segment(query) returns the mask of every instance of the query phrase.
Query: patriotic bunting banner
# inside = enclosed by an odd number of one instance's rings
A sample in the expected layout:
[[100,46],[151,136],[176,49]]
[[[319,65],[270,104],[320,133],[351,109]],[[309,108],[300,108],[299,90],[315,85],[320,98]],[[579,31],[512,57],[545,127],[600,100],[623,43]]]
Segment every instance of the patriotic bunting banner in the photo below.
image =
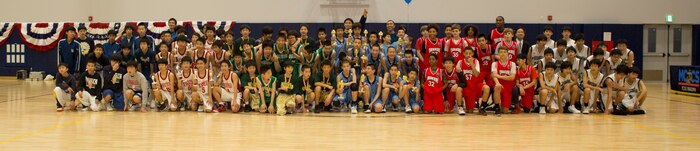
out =
[[[95,44],[100,44],[105,43],[108,41],[107,32],[111,30],[116,30],[117,32],[118,33],[122,33],[124,31],[126,23],[119,22],[116,22],[112,23],[80,23],[79,26],[85,26],[87,29],[87,37],[92,38]],[[115,36],[120,37],[120,34],[118,34]]]
[[[108,41],[107,32],[110,30],[117,30],[117,40],[121,39],[122,34],[128,24],[134,27],[133,35],[137,35],[137,24],[141,22],[112,22],[100,23],[96,22],[90,23],[56,22],[52,22],[50,23],[0,23],[0,45],[4,44],[10,37],[14,29],[19,30],[21,40],[31,49],[41,51],[48,51],[54,48],[64,36],[65,28],[71,26],[77,28],[81,26],[87,27],[87,36],[93,39],[95,44],[101,44]],[[184,21],[177,23],[188,29],[188,33],[196,33],[203,34],[201,31],[206,24],[214,26],[216,30],[223,29],[230,32],[236,21]],[[147,24],[147,30],[146,34],[151,35],[156,43],[160,43],[160,33],[169,30],[167,22],[161,21],[157,21],[153,22],[143,22]]]
[[16,26],[20,31],[20,37],[26,44],[29,48],[41,51],[46,51],[51,49],[55,47],[60,39],[61,39],[64,33],[64,27],[73,25],[73,23],[66,23],[61,22],[57,23],[23,23]]
[[227,31],[231,31],[232,28],[235,23],[234,21],[197,21],[195,22],[187,22],[184,24],[190,24],[190,26],[194,32],[199,34],[201,35],[205,34],[200,31],[204,28],[204,27],[206,24],[214,26],[215,30],[222,28]]
[[15,23],[0,23],[0,45],[4,44],[12,32],[14,24]]

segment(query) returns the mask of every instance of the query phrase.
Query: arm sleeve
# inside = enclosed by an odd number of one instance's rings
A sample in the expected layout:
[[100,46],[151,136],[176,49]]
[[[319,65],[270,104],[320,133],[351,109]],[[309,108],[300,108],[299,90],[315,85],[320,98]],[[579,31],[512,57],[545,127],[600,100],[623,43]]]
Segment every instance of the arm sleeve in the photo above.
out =
[[78,81],[77,87],[77,91],[82,91],[86,88],[84,88],[86,83],[85,78],[87,76],[86,73],[88,72],[86,72],[82,73],[79,77],[80,78],[76,80]]
[[464,72],[460,72],[459,74],[458,72],[458,77],[460,82],[458,84],[459,87],[465,88],[466,86],[466,80],[464,76]]
[[144,101],[141,102],[147,102],[146,100],[149,100],[150,96],[149,95],[149,89],[148,89],[150,84],[147,80],[142,74],[140,78],[139,78],[141,90],[142,92],[143,98],[142,98]]
[[94,73],[96,74],[98,78],[96,79],[98,80],[95,88],[96,90],[96,94],[97,92],[96,97],[99,100],[103,99],[102,98],[102,91],[103,83],[102,85],[103,80],[100,74],[98,73]]
[[366,29],[367,29],[365,25],[366,25],[366,23],[367,17],[363,14],[360,19],[359,22],[365,30]]

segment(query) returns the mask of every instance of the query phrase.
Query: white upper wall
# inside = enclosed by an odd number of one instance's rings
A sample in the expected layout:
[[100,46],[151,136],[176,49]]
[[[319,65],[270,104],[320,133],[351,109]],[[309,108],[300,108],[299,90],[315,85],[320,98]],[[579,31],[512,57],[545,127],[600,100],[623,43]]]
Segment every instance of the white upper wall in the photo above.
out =
[[58,21],[87,21],[88,16],[94,16],[94,21],[104,22],[121,21],[142,21],[165,20],[173,16],[179,20],[235,20],[240,22],[261,23],[305,22],[312,23],[341,22],[348,17],[358,20],[364,6],[368,6],[369,14],[368,22],[384,22],[390,18],[398,22],[421,22],[450,23],[455,22],[492,23],[498,15],[504,16],[507,23],[549,23],[546,19],[546,15],[553,15],[554,20],[550,23],[617,23],[621,24],[658,23],[665,23],[665,14],[674,14],[676,24],[700,24],[700,9],[694,8],[700,5],[700,1],[696,0],[478,0],[413,0],[409,7],[403,0],[334,0],[343,2],[357,2],[367,5],[344,7],[326,7],[321,4],[328,4],[333,0],[203,0],[191,1],[169,0],[123,0],[117,1],[88,0],[12,0],[12,7],[5,7],[0,10],[0,14],[4,14],[0,22],[17,21],[37,22]]

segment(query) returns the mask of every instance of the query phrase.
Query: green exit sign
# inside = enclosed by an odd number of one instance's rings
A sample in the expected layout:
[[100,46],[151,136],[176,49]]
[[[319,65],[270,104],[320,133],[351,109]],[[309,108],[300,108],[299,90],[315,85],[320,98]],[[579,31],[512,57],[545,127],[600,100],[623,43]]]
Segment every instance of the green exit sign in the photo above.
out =
[[666,15],[666,22],[668,23],[672,23],[674,19],[674,16],[672,15]]

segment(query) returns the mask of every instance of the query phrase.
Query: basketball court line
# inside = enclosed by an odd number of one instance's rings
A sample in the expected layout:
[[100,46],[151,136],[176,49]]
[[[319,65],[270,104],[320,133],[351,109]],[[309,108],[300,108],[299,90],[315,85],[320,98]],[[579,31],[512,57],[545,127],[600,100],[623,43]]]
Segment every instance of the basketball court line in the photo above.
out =
[[616,122],[622,122],[620,123],[630,124],[640,129],[642,129],[646,131],[659,133],[662,134],[676,138],[686,140],[697,143],[700,143],[700,139],[698,139],[681,135],[674,133],[666,131],[659,129],[646,126],[641,124],[635,123],[624,122],[615,118],[610,115],[604,115],[600,117],[612,120]]
[[50,95],[52,95],[52,93],[47,93],[49,94],[44,94],[32,96],[27,97],[19,99],[10,100],[6,101],[0,101],[0,103],[3,103],[16,101],[28,99],[40,97]]
[[29,133],[18,135],[17,135],[14,137],[0,141],[0,145],[2,145],[8,143],[25,138],[40,134],[48,132],[67,126],[76,124],[82,122],[89,117],[84,117],[79,119],[78,119],[68,122],[60,124],[50,127],[34,131]]

